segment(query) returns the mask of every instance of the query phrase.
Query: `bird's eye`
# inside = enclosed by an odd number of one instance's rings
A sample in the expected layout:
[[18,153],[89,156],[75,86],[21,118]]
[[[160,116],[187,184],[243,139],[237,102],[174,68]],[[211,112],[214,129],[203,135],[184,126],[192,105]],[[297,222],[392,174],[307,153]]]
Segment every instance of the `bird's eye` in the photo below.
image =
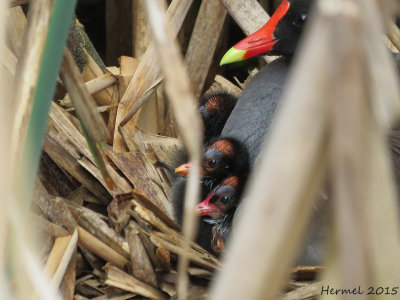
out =
[[308,17],[306,17],[308,16],[304,14],[300,14],[297,18],[296,21],[296,25],[301,26],[303,26],[306,22]]
[[225,205],[229,204],[230,200],[230,197],[226,196],[225,196],[221,198],[219,202],[220,202],[220,204],[225,206]]
[[210,168],[215,168],[217,164],[217,161],[214,159],[212,159],[208,161],[207,166]]

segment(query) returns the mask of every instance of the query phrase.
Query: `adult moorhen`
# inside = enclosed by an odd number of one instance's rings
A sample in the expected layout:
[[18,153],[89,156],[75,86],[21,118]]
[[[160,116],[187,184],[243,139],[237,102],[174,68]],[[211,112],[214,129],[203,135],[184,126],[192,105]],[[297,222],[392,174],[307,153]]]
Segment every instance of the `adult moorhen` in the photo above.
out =
[[221,137],[235,138],[246,146],[249,156],[250,166],[252,167],[263,145],[265,135],[267,134],[280,101],[285,85],[291,61],[304,26],[307,22],[313,0],[283,0],[266,25],[231,48],[224,56],[221,61],[221,65],[246,59],[260,54],[275,55],[281,55],[282,57],[265,66],[252,78],[243,91],[222,132]]
[[[265,66],[252,78],[243,91],[222,132],[220,137],[233,138],[239,141],[245,146],[249,156],[249,163],[251,168],[256,164],[259,153],[268,137],[269,129],[279,105],[289,72],[292,58],[309,15],[314,0],[283,0],[266,25],[231,48],[221,60],[221,64],[229,63],[246,59],[260,54],[275,55],[280,55],[280,58]],[[309,265],[321,264],[323,250],[322,247],[325,234],[325,211],[326,205],[321,205],[316,210],[302,251],[298,259],[298,264]]]

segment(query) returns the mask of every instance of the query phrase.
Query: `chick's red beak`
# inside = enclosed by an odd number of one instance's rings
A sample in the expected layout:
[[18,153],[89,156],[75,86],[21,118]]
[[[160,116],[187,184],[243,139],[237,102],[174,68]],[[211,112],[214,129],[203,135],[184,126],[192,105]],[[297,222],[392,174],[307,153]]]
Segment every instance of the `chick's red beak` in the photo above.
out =
[[200,216],[211,216],[219,213],[219,209],[213,204],[209,201],[213,198],[214,194],[215,193],[211,193],[204,201],[197,205],[197,214]]
[[220,63],[220,65],[228,64],[234,62],[241,61],[252,57],[270,52],[276,43],[276,40],[274,36],[274,32],[279,21],[285,16],[288,11],[290,7],[290,2],[287,0],[283,0],[282,2],[275,12],[264,26],[254,33],[241,41],[234,46],[225,54]]

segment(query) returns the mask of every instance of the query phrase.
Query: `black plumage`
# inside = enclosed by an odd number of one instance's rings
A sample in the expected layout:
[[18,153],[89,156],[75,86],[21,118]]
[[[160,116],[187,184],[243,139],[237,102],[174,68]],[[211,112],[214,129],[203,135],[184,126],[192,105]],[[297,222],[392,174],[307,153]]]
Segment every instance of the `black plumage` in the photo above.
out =
[[222,130],[227,120],[235,106],[238,99],[235,95],[227,91],[217,91],[211,92],[201,97],[199,104],[199,111],[201,115],[203,121],[204,127],[204,144],[208,143],[214,138],[220,136]]

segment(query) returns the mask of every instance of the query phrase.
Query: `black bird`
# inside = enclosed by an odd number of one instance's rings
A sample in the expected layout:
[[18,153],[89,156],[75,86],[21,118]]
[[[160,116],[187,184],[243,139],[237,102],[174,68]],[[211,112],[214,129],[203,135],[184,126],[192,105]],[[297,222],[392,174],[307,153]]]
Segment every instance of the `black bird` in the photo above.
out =
[[244,39],[229,50],[221,60],[221,64],[229,63],[246,59],[260,54],[275,55],[281,55],[282,57],[265,66],[252,78],[243,91],[222,132],[221,137],[235,138],[246,147],[249,155],[250,166],[252,167],[263,145],[265,135],[267,134],[280,101],[282,93],[285,87],[287,76],[289,72],[291,61],[304,26],[309,18],[309,13],[313,0],[284,0],[280,5],[267,23],[258,31]]
[[230,114],[235,106],[238,99],[235,95],[227,91],[222,90],[220,91],[216,91],[203,95],[200,100],[199,105],[200,103],[199,110],[203,121],[204,127],[204,142],[205,144],[209,143],[212,139],[218,137],[221,133],[224,126]]
[[[248,170],[248,158],[246,152],[239,142],[234,139],[228,139],[215,139],[208,145],[204,148],[204,152],[201,163],[202,167],[201,192],[201,199],[205,199],[218,184],[231,173],[240,174],[243,178],[247,178]],[[175,181],[172,188],[172,201],[174,209],[175,220],[178,225],[182,224],[185,189],[186,187],[186,176],[179,176]],[[212,228],[214,225],[203,221],[204,218],[202,216],[200,230],[195,241],[207,250],[213,252],[210,246],[210,242],[212,238]],[[184,171],[179,171],[186,174],[190,169],[190,163],[183,166]]]
[[[201,185],[201,199],[205,199],[214,188],[226,177],[230,174],[240,174],[245,177],[247,177],[249,166],[247,153],[242,145],[234,139],[228,138],[217,138],[212,141],[204,148],[201,163],[201,170],[202,174]],[[186,182],[186,176],[180,176],[175,181],[172,188],[172,200],[174,208],[176,222],[180,225],[182,218],[183,205]],[[190,162],[177,168],[175,173],[186,175],[190,170]]]
[[[283,0],[279,7],[267,23],[259,30],[237,44],[227,52],[221,61],[221,65],[263,54],[272,55],[280,55],[280,58],[262,68],[250,81],[246,86],[235,107],[227,121],[221,134],[222,138],[234,138],[243,144],[248,152],[250,169],[256,164],[259,153],[268,137],[270,126],[274,120],[275,113],[279,107],[282,95],[290,69],[292,58],[294,54],[299,40],[309,17],[313,0]],[[320,206],[316,211],[302,252],[298,260],[299,264],[313,265],[321,263],[325,224]]]
[[[241,143],[234,138],[216,138],[212,140],[204,147],[201,162],[202,182],[207,188],[205,197],[210,191],[228,175],[232,173],[237,174],[247,174],[249,169],[248,155],[246,150]],[[186,163],[175,169],[176,174],[187,175],[190,170],[191,163]]]
[[226,214],[234,214],[235,211],[240,201],[241,196],[245,181],[245,180],[236,175],[232,175],[223,180],[220,185],[219,185],[212,191],[210,193],[205,200],[200,203],[197,207],[197,211],[199,216],[208,216],[215,220],[223,218]]
[[[215,254],[221,254],[224,250],[225,244],[232,226],[232,222],[237,208],[240,202],[243,190],[247,177],[242,174],[229,176],[209,194],[207,198],[197,206],[198,213],[202,218],[200,225],[200,230],[204,228],[209,229],[209,224],[213,225],[211,232],[212,237],[203,246],[211,248]],[[204,217],[208,215],[208,219]]]

